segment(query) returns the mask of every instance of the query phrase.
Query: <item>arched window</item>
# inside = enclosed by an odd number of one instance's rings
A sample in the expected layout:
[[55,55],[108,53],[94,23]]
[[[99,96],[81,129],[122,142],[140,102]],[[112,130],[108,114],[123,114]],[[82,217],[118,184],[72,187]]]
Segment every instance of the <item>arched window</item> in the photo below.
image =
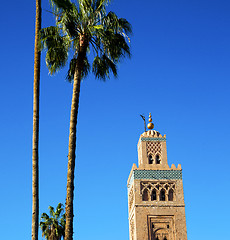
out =
[[153,160],[152,155],[150,155],[148,156],[149,164],[153,164]]
[[157,200],[156,190],[154,188],[153,192],[152,190],[151,201],[153,201]]
[[149,201],[150,197],[149,196],[149,192],[146,188],[143,192],[142,199],[144,201]]
[[168,201],[173,201],[173,191],[174,190],[170,189],[168,195]]
[[165,190],[163,188],[160,192],[160,201],[165,201]]
[[161,161],[159,155],[156,155],[155,160],[156,160],[156,164],[160,164]]

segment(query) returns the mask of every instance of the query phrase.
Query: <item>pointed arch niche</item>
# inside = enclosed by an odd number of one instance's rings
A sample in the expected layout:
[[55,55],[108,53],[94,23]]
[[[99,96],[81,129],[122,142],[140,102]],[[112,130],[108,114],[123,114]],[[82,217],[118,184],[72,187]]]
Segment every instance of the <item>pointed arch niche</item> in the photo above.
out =
[[159,154],[158,154],[155,156],[155,160],[156,164],[160,164],[161,162]]
[[168,193],[168,201],[173,201],[174,199],[174,193],[173,189],[170,189]]
[[150,197],[149,190],[148,189],[144,189],[142,196],[142,200],[145,201],[150,201]]
[[157,193],[156,189],[153,189],[151,196],[151,201],[156,201],[157,199]]
[[160,194],[160,201],[165,201],[166,200],[165,191],[164,189],[161,189]]
[[149,164],[153,164],[153,158],[151,154],[148,156],[148,158]]

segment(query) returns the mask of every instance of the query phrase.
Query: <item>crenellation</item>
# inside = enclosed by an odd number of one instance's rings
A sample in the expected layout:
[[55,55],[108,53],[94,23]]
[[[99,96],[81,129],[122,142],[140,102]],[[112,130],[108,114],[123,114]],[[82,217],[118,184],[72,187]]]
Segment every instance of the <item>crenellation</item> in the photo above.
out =
[[177,169],[180,170],[182,170],[181,164],[178,164],[178,165]]
[[175,164],[172,164],[171,167],[171,169],[176,170],[176,168]]

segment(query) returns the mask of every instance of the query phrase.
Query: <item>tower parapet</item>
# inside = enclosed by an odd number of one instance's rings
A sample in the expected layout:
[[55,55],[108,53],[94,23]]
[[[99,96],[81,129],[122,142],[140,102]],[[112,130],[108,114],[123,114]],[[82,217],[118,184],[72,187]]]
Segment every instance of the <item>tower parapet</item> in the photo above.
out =
[[166,135],[161,135],[158,131],[154,130],[150,130],[145,132],[140,136],[138,144],[138,164],[140,169],[151,169],[155,170],[160,169],[170,170],[171,169],[175,170],[176,169],[181,170],[181,165],[179,164],[177,168],[176,168],[174,164],[170,168],[168,164],[167,158],[166,139]]

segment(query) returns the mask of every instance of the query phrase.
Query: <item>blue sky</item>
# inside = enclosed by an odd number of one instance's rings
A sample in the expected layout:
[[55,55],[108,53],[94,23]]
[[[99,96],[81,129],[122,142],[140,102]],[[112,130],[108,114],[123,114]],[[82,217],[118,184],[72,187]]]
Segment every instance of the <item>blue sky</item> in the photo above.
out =
[[[230,239],[228,228],[230,211],[228,206],[230,195],[228,188],[229,179],[230,95],[230,2],[226,0],[148,0],[144,1],[130,0],[114,0],[109,8],[117,13],[119,17],[124,17],[130,21],[133,27],[133,35],[131,39],[132,58],[119,63],[119,77],[106,82],[96,81],[92,75],[82,82],[77,132],[77,149],[75,191],[75,214],[74,225],[75,239],[125,240],[129,239],[126,182],[133,163],[137,163],[137,153],[136,146],[140,135],[143,131],[143,123],[139,115],[152,112],[155,129],[167,136],[168,164],[182,164],[188,238],[197,240],[206,239],[213,240],[219,238]],[[31,167],[32,129],[33,66],[35,1],[28,0],[22,1],[3,1],[0,18],[2,25],[0,41],[1,45],[0,130],[0,152],[1,166],[0,170],[1,210],[0,226],[2,239],[30,239],[31,233],[32,191],[32,172]],[[47,211],[49,205],[55,206],[60,202],[65,203],[69,120],[72,85],[65,81],[66,69],[51,77],[46,68],[42,53],[41,80],[40,141],[40,213]],[[50,13],[43,11],[43,27],[51,25],[53,21]],[[48,0],[42,2],[44,10],[49,10]]]

